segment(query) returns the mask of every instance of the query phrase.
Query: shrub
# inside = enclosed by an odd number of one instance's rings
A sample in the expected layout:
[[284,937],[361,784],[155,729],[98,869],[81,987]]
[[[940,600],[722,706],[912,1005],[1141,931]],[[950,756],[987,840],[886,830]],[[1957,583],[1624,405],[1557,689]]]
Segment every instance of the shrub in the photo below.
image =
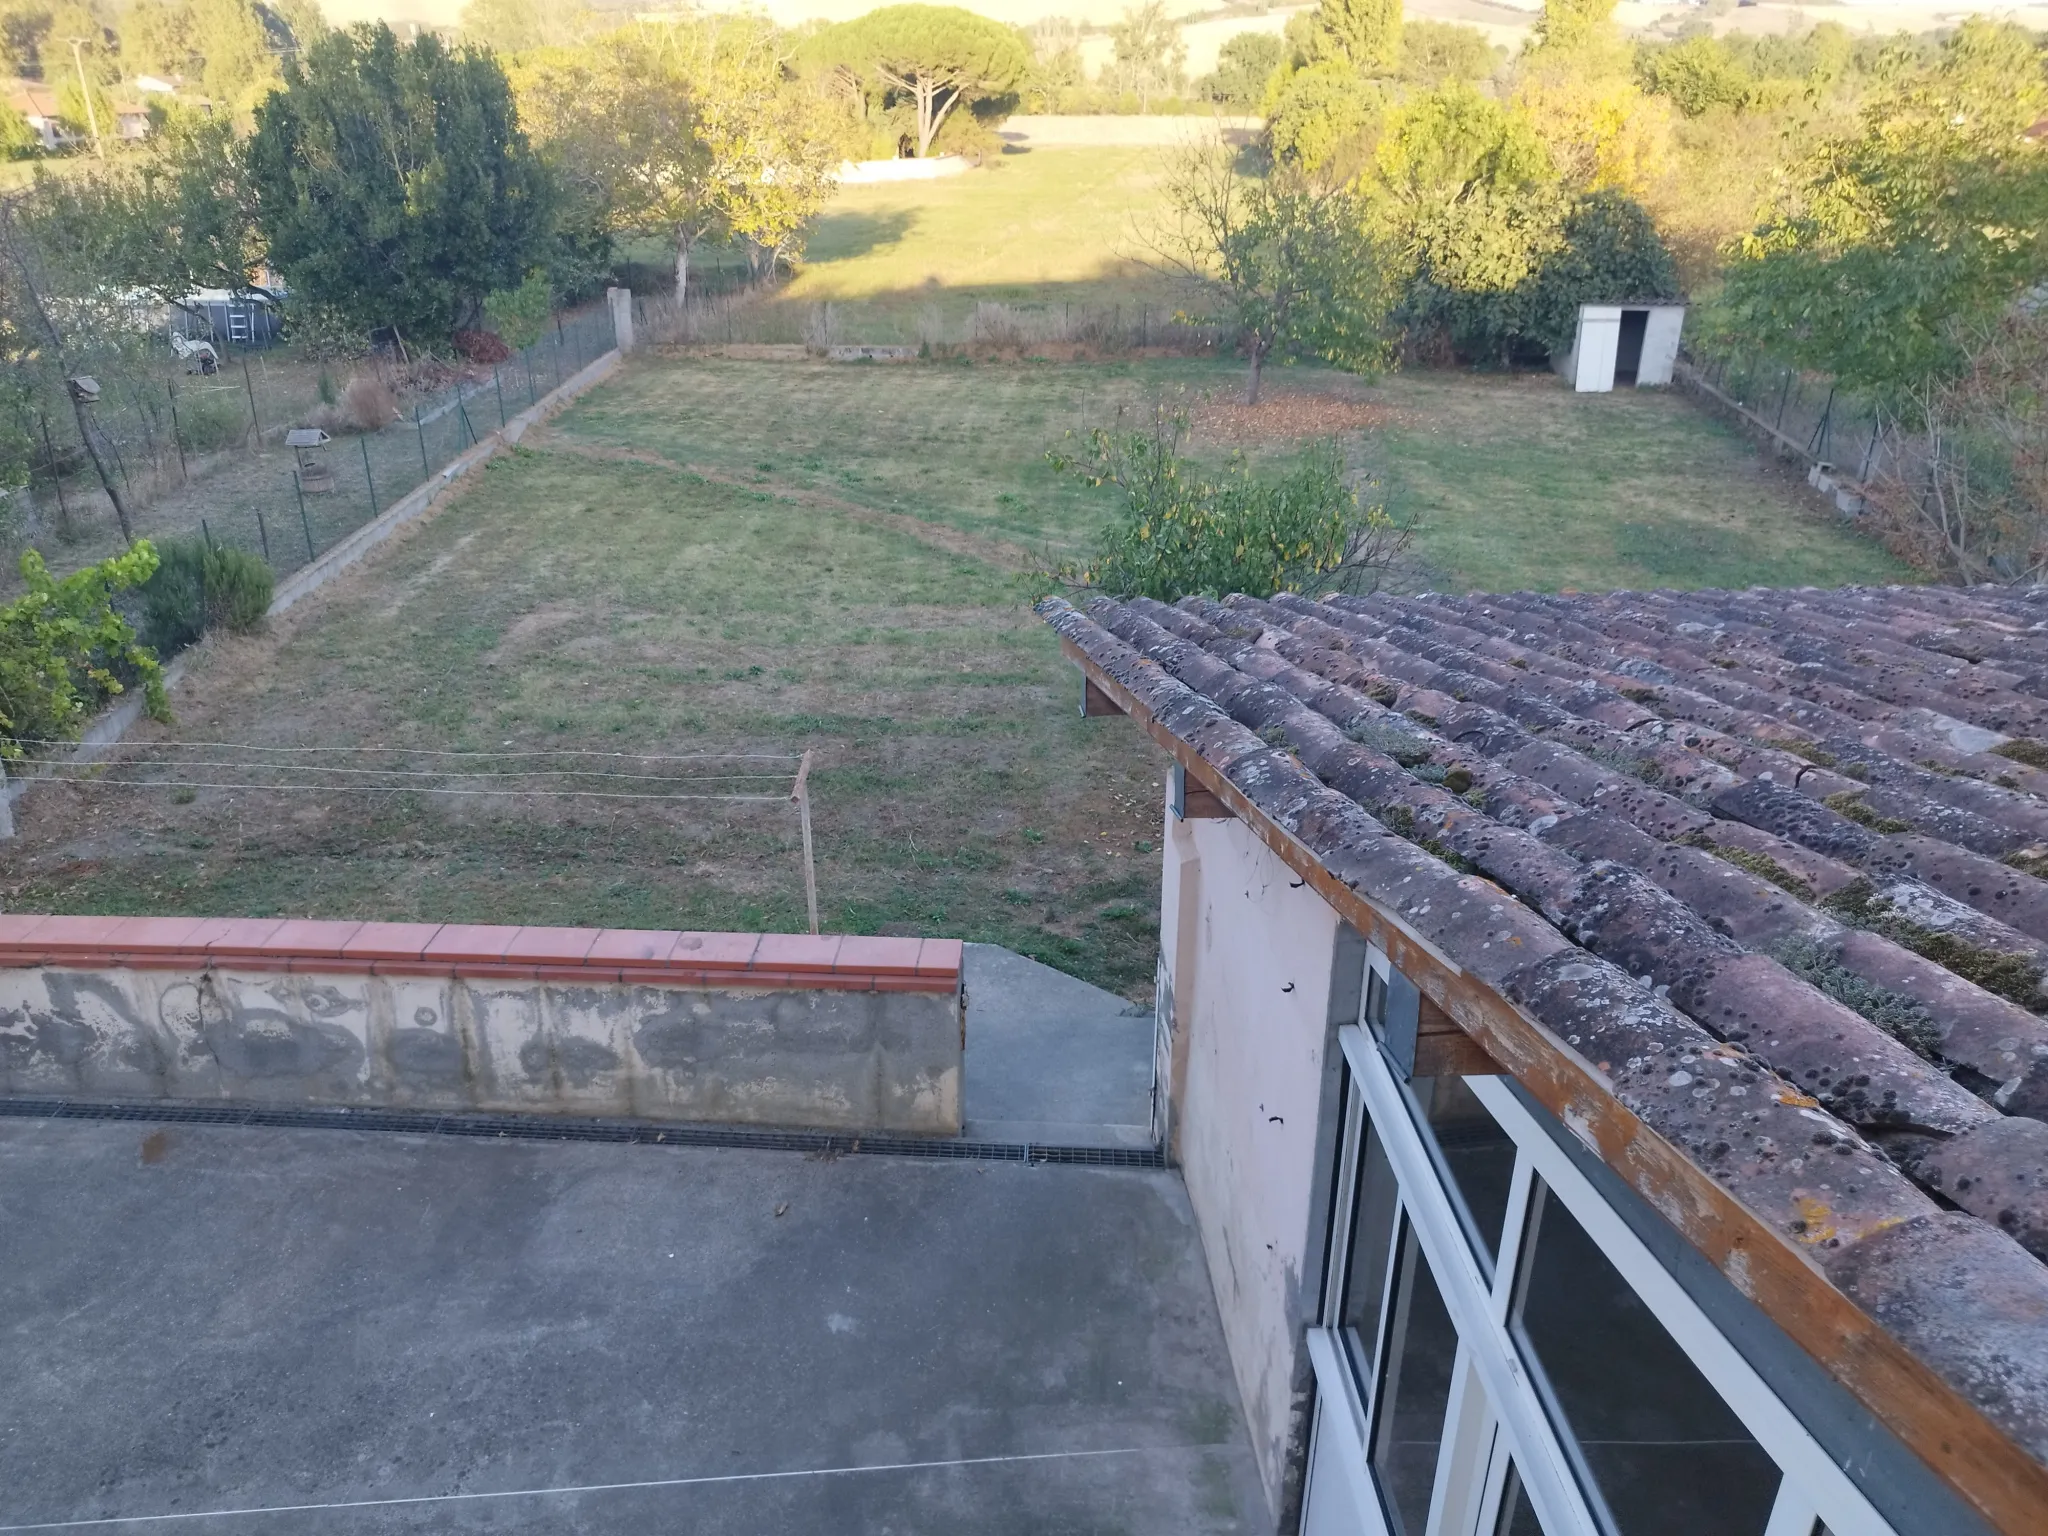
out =
[[400,417],[395,393],[376,375],[357,374],[351,377],[335,401],[315,411],[310,418],[312,423],[331,433],[368,433],[377,431]]
[[166,538],[155,573],[141,586],[139,594],[148,642],[160,654],[169,654],[193,644],[209,630],[218,627],[245,634],[262,623],[274,594],[274,575],[266,561],[246,551],[208,543],[199,537]]
[[[536,272],[528,275],[518,287],[495,292],[486,299],[484,309],[489,324],[509,347],[523,349],[539,339],[552,314],[553,299],[549,283],[543,274]],[[673,288],[673,267],[666,269],[667,284]]]
[[146,583],[157,569],[158,555],[148,540],[138,540],[128,551],[56,581],[36,550],[22,555],[19,568],[28,590],[24,596],[0,608],[0,758],[21,758],[25,744],[74,739],[85,719],[101,703],[137,680],[143,684],[146,707],[154,719],[170,718],[158,661],[113,605],[113,593]]
[[235,633],[246,633],[258,627],[264,620],[274,595],[275,579],[269,564],[256,554],[232,547],[216,546],[206,552],[204,580],[208,625],[220,625]]
[[143,631],[148,643],[160,655],[170,655],[198,641],[207,626],[204,573],[205,547],[200,538],[165,538],[157,548],[159,559],[155,572],[139,587]]
[[177,425],[181,443],[186,452],[201,453],[217,451],[236,445],[245,437],[248,425],[240,397],[227,389],[181,395],[177,403]]
[[1096,485],[1115,484],[1124,494],[1126,506],[1119,519],[1101,532],[1091,558],[1038,573],[1040,587],[1077,586],[1171,602],[1187,594],[1269,596],[1281,591],[1369,590],[1411,542],[1415,527],[1394,522],[1381,502],[1366,502],[1349,479],[1334,440],[1310,444],[1293,467],[1274,480],[1256,479],[1242,455],[1234,455],[1216,480],[1200,479],[1180,457],[1186,417],[1158,412],[1151,432],[1092,431],[1080,459],[1052,453],[1050,462]]
[[999,348],[1021,347],[1026,343],[1027,337],[1022,316],[1007,305],[997,301],[977,301],[972,313],[969,331],[970,339],[983,345]]
[[452,344],[457,353],[470,362],[488,366],[504,362],[512,356],[512,350],[503,339],[489,331],[456,330],[451,337]]

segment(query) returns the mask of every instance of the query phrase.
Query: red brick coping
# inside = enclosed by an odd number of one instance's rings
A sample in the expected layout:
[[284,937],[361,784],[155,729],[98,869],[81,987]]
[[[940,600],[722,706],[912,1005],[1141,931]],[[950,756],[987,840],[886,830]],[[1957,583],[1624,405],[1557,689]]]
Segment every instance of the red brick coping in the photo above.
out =
[[0,914],[0,969],[25,967],[255,970],[649,984],[794,989],[948,992],[959,987],[963,952],[960,940],[284,919],[72,916]]

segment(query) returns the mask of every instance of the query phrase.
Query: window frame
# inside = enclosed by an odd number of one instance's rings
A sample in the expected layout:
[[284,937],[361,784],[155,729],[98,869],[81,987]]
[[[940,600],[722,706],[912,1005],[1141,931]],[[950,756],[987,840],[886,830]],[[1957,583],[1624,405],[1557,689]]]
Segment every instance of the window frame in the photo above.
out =
[[[1581,1225],[1776,1464],[1782,1479],[1763,1536],[1813,1536],[1823,1518],[1832,1536],[1899,1536],[1581,1171],[1551,1130],[1499,1076],[1463,1079],[1516,1147],[1509,1203],[1496,1257],[1483,1252],[1420,1104],[1372,1031],[1371,1000],[1388,996],[1386,955],[1370,950],[1358,1024],[1336,1031],[1344,1062],[1321,1304],[1307,1343],[1319,1390],[1310,1443],[1321,1447],[1326,1411],[1340,1415],[1329,1427],[1341,1447],[1347,1498],[1375,1536],[1389,1531],[1384,1492],[1369,1461],[1381,1405],[1374,1378],[1385,1366],[1389,1308],[1384,1294],[1399,1266],[1388,1263],[1370,1363],[1359,1361],[1344,1336],[1343,1308],[1368,1135],[1377,1137],[1398,1184],[1391,1240],[1409,1223],[1460,1340],[1426,1536],[1494,1536],[1512,1463],[1525,1498],[1548,1536],[1604,1536],[1565,1426],[1555,1417],[1510,1322],[1539,1181]],[[1327,1472],[1317,1454],[1310,1485]]]

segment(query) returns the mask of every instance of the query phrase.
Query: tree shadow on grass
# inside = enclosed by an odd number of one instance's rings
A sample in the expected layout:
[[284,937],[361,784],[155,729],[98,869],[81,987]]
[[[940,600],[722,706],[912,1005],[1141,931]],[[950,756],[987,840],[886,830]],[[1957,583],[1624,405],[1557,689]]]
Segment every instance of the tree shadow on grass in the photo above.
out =
[[855,259],[900,243],[916,225],[916,210],[827,212],[818,219],[808,244],[808,260],[813,263]]

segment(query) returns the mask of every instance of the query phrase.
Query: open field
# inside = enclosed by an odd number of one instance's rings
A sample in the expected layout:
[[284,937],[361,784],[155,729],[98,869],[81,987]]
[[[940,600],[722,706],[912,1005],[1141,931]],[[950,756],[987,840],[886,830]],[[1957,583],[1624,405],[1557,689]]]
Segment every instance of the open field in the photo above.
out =
[[[834,930],[956,934],[1006,944],[1138,997],[1150,983],[1154,939],[1160,762],[1126,724],[1077,719],[1073,678],[1014,574],[1038,552],[1076,549],[1110,510],[1105,494],[1055,475],[1041,455],[1065,433],[1169,393],[1233,390],[1235,371],[1203,363],[873,367],[648,359],[577,405],[527,450],[498,460],[415,534],[263,637],[211,650],[178,697],[177,740],[271,745],[661,752],[816,750],[816,827],[823,919]],[[0,897],[10,909],[319,915],[720,928],[799,928],[803,911],[794,814],[784,805],[564,808],[418,795],[139,789],[111,785],[39,787],[18,814],[23,833],[0,865]],[[1366,391],[1305,371],[1280,374],[1274,411],[1245,421],[1225,405],[1202,405],[1203,454],[1220,453],[1222,428],[1260,444],[1311,388],[1390,418],[1379,451],[1426,527],[1419,578],[1487,585],[1859,580],[1898,574],[1880,554],[1803,510],[1732,435],[1671,396],[1575,397],[1554,382],[1415,375]]]
[[[1091,146],[1013,150],[963,175],[931,181],[840,188],[817,221],[795,279],[699,330],[701,339],[773,343],[804,340],[829,323],[831,340],[870,343],[970,340],[973,308],[984,301],[1005,304],[1038,336],[1088,325],[1136,333],[1148,308],[1153,335],[1163,333],[1186,291],[1139,260],[1146,232],[1160,207],[1172,148]],[[716,288],[744,278],[734,253],[706,249],[693,263],[693,272]],[[674,253],[664,242],[640,238],[624,251],[639,263],[671,264]]]

